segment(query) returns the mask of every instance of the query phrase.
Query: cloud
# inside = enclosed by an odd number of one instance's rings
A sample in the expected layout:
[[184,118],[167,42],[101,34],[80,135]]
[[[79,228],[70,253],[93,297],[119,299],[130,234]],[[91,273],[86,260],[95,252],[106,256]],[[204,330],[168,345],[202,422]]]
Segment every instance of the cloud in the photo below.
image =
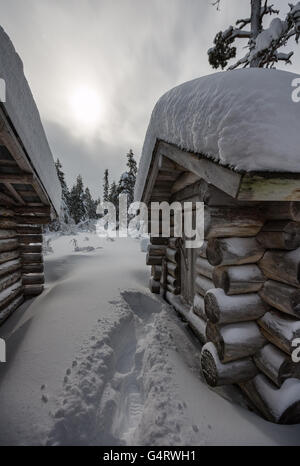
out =
[[[238,18],[249,15],[249,0],[222,0],[221,12],[217,12],[208,0],[67,0],[0,0],[1,14],[1,23],[11,38],[24,63],[25,71],[40,111],[54,156],[60,155],[70,184],[80,171],[93,193],[97,193],[101,185],[104,168],[109,168],[113,178],[118,179],[125,167],[124,156],[131,146],[139,158],[150,115],[155,103],[164,92],[182,82],[213,72],[208,63],[207,50],[212,44],[213,38],[218,31],[226,28]],[[81,85],[90,87],[99,93],[102,117],[95,132],[85,132],[74,118],[70,104],[70,98]],[[287,68],[300,73],[300,47],[298,47],[293,67]],[[275,6],[279,6],[284,14],[288,9],[286,1],[274,0]]]
[[75,138],[62,126],[53,122],[45,121],[44,125],[53,154],[55,161],[58,157],[63,165],[68,187],[72,186],[78,174],[82,174],[84,184],[90,186],[94,198],[102,197],[103,171],[108,166],[111,174],[118,179],[121,173],[125,171],[126,161],[126,150],[121,146],[114,146],[106,143],[99,138],[90,145],[83,144],[79,138]]

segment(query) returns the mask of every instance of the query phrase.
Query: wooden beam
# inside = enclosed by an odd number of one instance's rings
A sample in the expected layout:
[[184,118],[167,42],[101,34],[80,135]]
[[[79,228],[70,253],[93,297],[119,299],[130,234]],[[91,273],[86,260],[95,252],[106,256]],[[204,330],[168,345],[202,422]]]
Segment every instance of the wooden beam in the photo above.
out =
[[221,362],[217,352],[217,350],[212,342],[208,342],[202,349],[200,357],[200,360],[202,372],[208,385],[214,387],[224,385],[229,385],[250,380],[257,375],[257,369],[251,358],[245,358],[225,364]]
[[35,215],[31,216],[16,216],[15,219],[18,223],[18,224],[29,225],[42,225],[47,224],[51,221],[50,217],[46,216],[40,217],[42,216],[38,216]]
[[236,172],[222,166],[208,159],[192,153],[183,151],[172,145],[164,142],[160,142],[158,148],[159,153],[170,159],[185,168],[186,170],[195,174],[209,183],[214,185],[226,193],[233,197],[237,197],[242,176]]
[[159,170],[161,163],[161,158],[159,154],[156,154],[154,157],[153,164],[152,162],[152,167],[150,167],[146,186],[143,196],[142,201],[146,203],[147,205],[150,200],[154,187],[156,181],[158,176]]
[[8,204],[9,205],[16,205],[16,200],[13,198],[9,196],[8,195],[1,192],[0,193],[0,201],[3,201],[4,205]]
[[242,294],[242,295],[227,296],[223,289],[216,288],[208,291],[205,296],[204,300],[205,304],[205,312],[208,319],[215,324],[224,324],[240,322],[247,322],[256,320],[262,317],[269,310],[268,305],[264,303],[257,293]]
[[270,250],[266,252],[263,258],[259,261],[259,266],[265,275],[269,278],[273,280],[282,282],[296,287],[300,287],[300,247],[292,251],[282,251]]
[[14,210],[16,213],[21,215],[36,214],[43,216],[45,215],[49,216],[50,214],[50,206],[47,206],[44,205],[40,206],[35,206],[37,207],[29,206],[24,206],[16,207]]
[[44,288],[43,284],[37,284],[33,285],[25,285],[23,286],[23,290],[24,296],[36,296],[42,293],[44,289]]
[[161,141],[158,145],[157,150],[161,154],[175,162],[186,170],[197,175],[208,183],[213,185],[237,200],[244,201],[300,201],[300,174],[290,173],[251,173],[247,174],[234,171],[198,154],[184,151],[173,145]]
[[199,176],[193,173],[189,172],[184,172],[178,177],[172,187],[171,192],[172,194],[184,189],[184,188],[193,184],[199,180]]
[[261,349],[266,342],[259,329],[259,328],[255,322],[243,322],[228,324],[220,326],[208,322],[207,328],[206,330],[207,340],[213,342],[217,350],[221,362],[226,363],[232,361],[236,361],[246,357],[251,356]]
[[262,299],[271,306],[287,314],[300,318],[300,289],[275,281],[271,280],[267,280],[264,285],[259,294]]
[[15,200],[19,203],[23,205],[25,205],[25,202],[20,195],[12,185],[11,183],[5,182],[4,184],[5,186],[9,191],[12,195]]
[[0,183],[5,183],[5,182],[9,183],[18,184],[32,184],[33,180],[33,176],[32,174],[24,173],[22,174],[0,174]]
[[257,321],[260,327],[263,334],[269,341],[282,350],[288,354],[292,354],[294,348],[293,345],[293,340],[300,337],[300,321],[292,318],[281,312],[275,311],[268,311],[262,318]]
[[285,380],[291,378],[296,378],[300,379],[300,363],[294,363],[291,358],[275,346],[270,343],[261,348],[254,356],[254,361],[257,367],[271,380],[279,387],[280,387]]
[[290,379],[283,382],[282,386],[278,389],[264,374],[258,374],[256,377],[249,381],[240,385],[240,387],[247,395],[253,403],[267,420],[281,424],[300,424],[300,381],[295,379]]
[[212,266],[227,265],[241,265],[255,263],[261,259],[265,251],[261,245],[253,238],[229,237],[231,238],[213,238],[208,241],[207,252],[207,259]]
[[300,175],[286,174],[269,176],[251,175],[244,175],[242,178],[237,198],[240,200],[255,201],[300,201]]
[[256,236],[263,226],[263,220],[261,215],[254,206],[246,209],[242,207],[205,207],[205,238],[208,239],[212,238],[239,237],[247,237]]
[[13,300],[10,304],[0,311],[0,324],[2,324],[18,307],[23,303],[24,299],[23,294],[22,294],[17,297],[17,298]]
[[[40,180],[36,175],[32,176],[33,169],[25,151],[23,147],[17,137],[6,116],[0,107],[0,122],[1,126],[0,135],[0,142],[7,147],[7,148],[19,167],[32,179],[28,184],[32,184],[34,188],[41,200],[44,204],[49,205],[50,203],[48,196]],[[24,184],[25,182],[21,183]]]

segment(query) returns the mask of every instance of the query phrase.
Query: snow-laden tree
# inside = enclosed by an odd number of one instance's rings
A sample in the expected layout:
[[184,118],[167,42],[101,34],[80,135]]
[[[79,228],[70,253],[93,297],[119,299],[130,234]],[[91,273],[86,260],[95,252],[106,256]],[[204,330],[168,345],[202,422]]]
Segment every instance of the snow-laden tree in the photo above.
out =
[[[294,39],[298,43],[300,35],[300,2],[289,5],[289,11],[284,19],[279,18],[279,11],[274,8],[273,4],[269,4],[268,0],[251,0],[249,17],[237,20],[234,27],[232,25],[225,31],[220,31],[216,36],[214,40],[214,46],[208,50],[209,62],[213,68],[226,68],[229,61],[236,57],[237,49],[235,45],[236,39],[246,39],[247,43],[246,47],[247,53],[227,69],[231,70],[240,67],[273,67],[280,60],[290,65],[293,52],[283,53],[280,49],[286,46],[290,39]],[[263,21],[266,16],[272,16],[277,15],[272,20],[268,28],[263,29]],[[221,0],[218,0],[212,3],[219,9],[220,8]]]
[[96,212],[97,206],[97,201],[93,200],[90,191],[88,187],[86,187],[84,192],[83,199],[85,214],[86,219],[91,220],[96,218],[97,216]]
[[118,191],[118,187],[115,181],[114,180],[111,184],[109,194],[109,201],[112,202],[117,208],[118,202],[118,196],[119,192]]
[[119,194],[127,194],[128,198],[128,206],[132,203],[134,199],[134,190],[136,181],[137,169],[137,164],[134,158],[134,152],[130,149],[126,156],[127,158],[127,171],[122,174],[120,179],[118,188]]
[[61,185],[62,190],[61,207],[58,218],[52,222],[49,226],[49,231],[55,231],[66,230],[71,223],[72,225],[72,219],[70,215],[69,205],[70,201],[70,194],[65,180],[65,176],[62,165],[58,157],[55,164],[57,175]]
[[104,173],[103,186],[103,201],[105,202],[109,201],[109,172],[107,168]]
[[70,194],[70,213],[76,224],[77,224],[86,219],[86,211],[84,203],[84,192],[83,181],[81,175],[78,175],[75,184],[72,188]]

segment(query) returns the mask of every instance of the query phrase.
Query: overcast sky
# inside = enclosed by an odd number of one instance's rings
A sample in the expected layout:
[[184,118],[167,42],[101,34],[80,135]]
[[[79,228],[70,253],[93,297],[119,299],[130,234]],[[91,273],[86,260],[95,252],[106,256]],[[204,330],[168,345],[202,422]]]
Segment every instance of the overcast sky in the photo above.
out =
[[[212,44],[215,34],[221,29],[225,29],[238,18],[249,16],[249,0],[223,0],[220,13],[211,4],[212,0],[0,0],[1,24],[11,38],[24,63],[25,72],[39,109],[54,157],[62,160],[68,184],[72,185],[77,174],[82,173],[85,182],[97,197],[102,194],[102,181],[104,168],[109,168],[112,178],[117,180],[125,169],[126,153],[131,147],[139,158],[147,126],[155,103],[163,93],[180,83],[213,72],[208,63],[207,50]],[[292,42],[286,50],[295,49],[293,64],[288,70],[300,73],[300,45],[296,48]],[[288,0],[274,1],[284,14],[288,11]]]

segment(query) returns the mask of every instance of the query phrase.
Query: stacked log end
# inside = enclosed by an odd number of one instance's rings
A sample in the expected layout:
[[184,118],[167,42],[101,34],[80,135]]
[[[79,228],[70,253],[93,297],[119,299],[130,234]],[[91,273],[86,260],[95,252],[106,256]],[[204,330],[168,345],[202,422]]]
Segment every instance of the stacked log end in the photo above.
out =
[[10,207],[10,209],[0,206],[0,324],[22,303],[23,299],[22,275],[20,251],[16,228],[17,224],[14,218],[15,213]]
[[42,250],[43,246],[43,242],[42,227],[38,225],[19,224],[17,228],[20,247],[20,252],[22,263],[22,279],[24,295],[26,297],[38,296],[44,289],[44,275],[43,252]]
[[[220,236],[221,215],[217,217],[217,229],[208,232],[207,258],[211,264],[215,266],[212,276],[215,288],[206,293],[204,301],[207,318],[207,338],[210,343],[204,346],[201,356],[203,374],[209,384],[218,385],[229,383],[237,383],[263,416],[270,421],[280,423],[291,423],[300,422],[300,364],[292,361],[293,342],[300,337],[300,225],[298,215],[299,210],[294,203],[282,203],[277,212],[277,206],[269,204],[261,208],[260,217],[263,221],[261,227],[252,236],[250,231],[245,235],[245,223],[243,227],[243,233],[240,237],[230,236],[228,223],[225,224],[224,237]],[[234,371],[235,363],[244,363],[237,375]],[[232,231],[236,230],[236,223]]]
[[[216,205],[215,197],[205,199],[205,241],[194,257],[194,296],[192,308],[184,307],[182,314],[203,345],[200,359],[203,376],[209,385],[214,386],[229,384],[238,384],[264,418],[277,423],[291,423],[300,422],[300,363],[293,361],[292,356],[295,340],[300,339],[300,203],[291,202],[269,203],[255,205]],[[152,268],[153,286],[156,290],[166,288],[169,302],[180,300],[180,281],[179,276],[180,258],[185,256],[178,248],[178,241],[173,238],[166,245],[164,256],[158,261],[152,245],[149,250],[148,261]]]
[[35,296],[41,293],[44,287],[44,273],[42,247],[43,240],[42,231],[42,224],[48,223],[49,219],[48,211],[47,207],[34,208],[13,206],[8,208],[4,205],[0,205],[0,324],[6,320],[19,306],[23,302],[25,298]]
[[166,250],[165,257],[163,265],[163,274],[161,280],[161,285],[162,289],[176,296],[179,295],[181,290],[180,285],[180,248],[179,239],[173,237],[168,239],[168,244]]
[[[259,372],[252,358],[265,344],[265,338],[261,333],[256,319],[263,317],[268,308],[257,293],[262,287],[264,283],[264,276],[257,264],[264,254],[265,250],[255,238],[264,224],[261,218],[256,212],[235,208],[226,208],[222,218],[222,210],[215,207],[209,211],[209,222],[206,228],[207,244],[206,253],[207,259],[212,268],[212,288],[205,293],[204,300],[204,306],[207,319],[206,336],[208,343],[203,347],[201,355],[201,365],[203,374],[208,384],[212,386],[244,382],[253,378]],[[240,220],[235,222],[235,216]]]
[[[208,320],[205,311],[205,305],[204,298],[207,292],[208,291],[213,288],[212,276],[213,274],[213,268],[207,259],[207,241],[204,241],[202,247],[197,250],[195,268],[195,291],[192,310],[193,314],[193,321],[197,321],[199,329],[198,332],[194,332],[199,335],[198,336],[202,344],[205,344],[207,341],[207,322]],[[193,329],[194,326],[190,324]]]

